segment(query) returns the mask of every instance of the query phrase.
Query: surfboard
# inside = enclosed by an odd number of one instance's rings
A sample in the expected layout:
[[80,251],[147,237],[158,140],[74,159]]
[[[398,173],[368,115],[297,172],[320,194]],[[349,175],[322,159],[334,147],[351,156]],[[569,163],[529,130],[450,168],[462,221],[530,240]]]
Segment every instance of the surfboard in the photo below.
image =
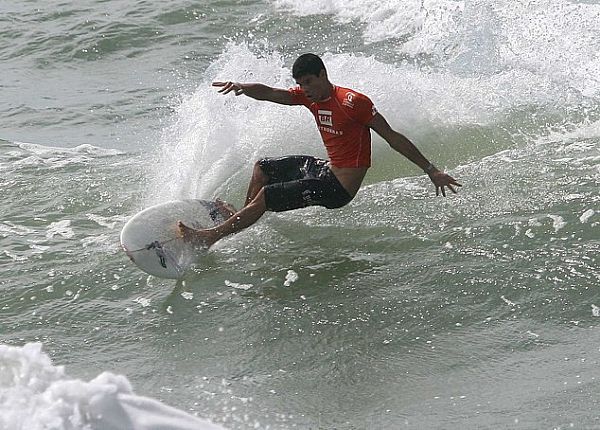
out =
[[215,202],[204,200],[177,200],[156,205],[143,210],[132,217],[123,227],[120,237],[121,246],[132,262],[145,272],[154,276],[170,279],[181,279],[201,258],[206,253],[207,249],[183,240],[178,231],[177,222],[181,221],[188,226],[199,229],[212,227],[225,221],[225,217],[220,212]]

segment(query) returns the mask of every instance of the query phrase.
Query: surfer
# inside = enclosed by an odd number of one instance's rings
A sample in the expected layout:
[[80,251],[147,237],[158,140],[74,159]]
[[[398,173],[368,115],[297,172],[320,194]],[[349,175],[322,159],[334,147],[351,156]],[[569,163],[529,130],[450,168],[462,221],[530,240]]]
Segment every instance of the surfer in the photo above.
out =
[[220,208],[230,216],[225,222],[213,228],[200,230],[178,223],[179,231],[185,239],[199,243],[209,247],[222,238],[252,225],[267,211],[286,211],[314,205],[323,206],[330,209],[339,208],[349,203],[357,193],[371,163],[371,129],[380,135],[393,149],[407,158],[422,169],[436,186],[436,194],[446,196],[446,188],[455,193],[460,184],[449,175],[441,171],[428,161],[410,140],[390,127],[386,120],[377,110],[368,97],[354,90],[334,85],[329,80],[325,66],[320,57],[314,54],[303,54],[293,63],[292,74],[298,86],[290,89],[273,88],[259,83],[213,82],[213,86],[220,87],[219,93],[226,94],[245,95],[254,99],[286,105],[305,105],[314,116],[328,155],[329,161],[309,156],[292,156],[277,158],[265,158],[256,162],[248,189],[244,207],[237,212],[219,201]]

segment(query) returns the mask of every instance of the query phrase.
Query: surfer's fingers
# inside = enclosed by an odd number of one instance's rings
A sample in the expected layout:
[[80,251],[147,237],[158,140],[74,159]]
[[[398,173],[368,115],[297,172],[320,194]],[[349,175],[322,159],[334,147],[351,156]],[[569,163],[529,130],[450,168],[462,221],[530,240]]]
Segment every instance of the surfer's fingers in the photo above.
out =
[[457,182],[453,177],[449,176],[448,177],[448,183],[452,185],[458,186],[460,186],[458,187],[463,186]]
[[[215,86],[219,86],[223,87],[217,92],[224,94],[227,94],[233,90],[237,89],[238,88],[236,83],[229,81],[227,82],[216,82],[212,84]],[[219,84],[220,85],[215,85],[215,84]]]
[[212,85],[216,87],[221,87],[221,89],[217,92],[222,93],[227,92],[227,91],[231,86],[232,83],[230,82],[213,82],[213,84]]

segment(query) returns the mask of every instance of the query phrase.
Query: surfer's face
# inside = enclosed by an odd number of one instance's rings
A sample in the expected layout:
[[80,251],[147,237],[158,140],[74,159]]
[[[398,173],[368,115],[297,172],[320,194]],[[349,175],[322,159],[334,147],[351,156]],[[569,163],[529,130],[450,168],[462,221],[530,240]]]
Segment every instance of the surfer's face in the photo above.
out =
[[321,70],[319,76],[310,74],[299,77],[296,82],[304,92],[309,99],[314,102],[322,101],[330,96],[330,90],[331,86],[329,83],[325,70]]

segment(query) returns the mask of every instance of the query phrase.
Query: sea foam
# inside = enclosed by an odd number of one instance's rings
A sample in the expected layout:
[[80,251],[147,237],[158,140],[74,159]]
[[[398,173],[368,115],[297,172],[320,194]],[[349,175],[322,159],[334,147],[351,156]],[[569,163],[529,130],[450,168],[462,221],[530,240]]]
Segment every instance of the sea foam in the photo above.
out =
[[223,427],[195,417],[150,398],[136,395],[130,383],[125,376],[104,372],[89,382],[69,378],[63,366],[55,366],[48,355],[43,352],[41,343],[29,343],[22,347],[0,345],[0,430],[212,430],[223,430]]
[[600,90],[600,80],[595,72],[600,62],[597,52],[597,35],[600,30],[600,6],[594,2],[575,2],[567,0],[543,0],[524,2],[515,2],[511,0],[498,0],[493,3],[483,0],[317,0],[271,0],[275,7],[295,15],[304,16],[325,14],[333,16],[337,21],[360,26],[365,43],[393,41],[399,51],[412,56],[426,55],[435,57],[454,69],[459,68],[462,72],[491,73],[509,69],[531,70],[535,73],[549,77],[558,85],[566,84],[588,97],[597,97]]

